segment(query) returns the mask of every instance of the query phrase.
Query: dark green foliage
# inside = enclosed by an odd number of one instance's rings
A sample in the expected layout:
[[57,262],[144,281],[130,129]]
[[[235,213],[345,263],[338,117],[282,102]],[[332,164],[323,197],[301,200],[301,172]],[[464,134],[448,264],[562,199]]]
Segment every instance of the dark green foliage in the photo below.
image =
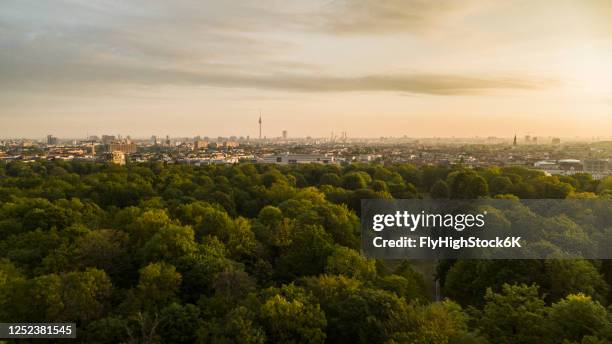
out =
[[445,294],[463,305],[478,305],[484,302],[483,296],[487,288],[491,288],[495,291],[499,291],[504,283],[513,283],[536,284],[540,286],[547,302],[555,302],[569,294],[576,293],[584,293],[591,296],[597,300],[605,300],[609,287],[592,263],[584,260],[553,260],[541,261],[535,260],[505,261],[501,260],[491,261],[462,260],[455,263],[444,276],[443,290]]
[[[440,261],[436,269],[442,295],[450,300],[432,302],[433,284],[418,262],[367,260],[359,254],[361,200],[369,198],[605,198],[612,192],[611,179],[598,181],[585,174],[556,178],[523,168],[416,167],[405,164],[372,164],[279,166],[252,164],[200,167],[152,163],[118,166],[90,163],[56,161],[0,164],[0,322],[77,322],[79,341],[90,343],[404,343],[609,343],[612,339],[609,304],[612,265],[606,261],[563,260],[487,261]],[[535,224],[535,215],[520,206],[495,219],[519,224],[514,229],[527,236],[556,227],[559,234],[540,244],[553,251],[569,241],[582,250],[590,247],[581,229],[591,217],[577,208],[576,222],[556,215]],[[606,207],[593,212],[610,211]]]
[[446,199],[450,197],[450,190],[448,185],[445,181],[441,180],[438,180],[432,187],[430,191],[430,196],[435,199]]
[[301,288],[291,285],[287,285],[278,289],[274,288],[264,291],[264,295],[259,312],[259,317],[267,335],[269,341],[275,343],[324,343],[326,338],[325,329],[327,325],[327,321],[324,313],[314,298],[308,294]]
[[174,343],[185,344],[194,343],[197,337],[197,331],[200,326],[199,310],[196,306],[189,304],[181,305],[177,303],[172,303],[161,311],[160,316],[159,331],[162,341],[166,343]]
[[488,289],[485,296],[486,303],[483,308],[479,320],[479,325],[482,331],[486,334],[490,341],[497,343],[542,343],[546,337],[546,309],[545,304],[538,294],[537,287],[524,285],[518,286],[512,286],[505,284],[500,294],[492,292],[492,290]]
[[328,258],[333,253],[333,239],[331,235],[325,232],[323,227],[309,225],[302,228],[297,229],[291,244],[286,247],[279,260],[278,267],[279,278],[286,280],[290,280],[300,276],[316,275],[323,272]]
[[451,198],[464,199],[474,199],[486,196],[489,194],[489,188],[486,180],[480,175],[472,171],[457,171],[452,173],[447,177]]

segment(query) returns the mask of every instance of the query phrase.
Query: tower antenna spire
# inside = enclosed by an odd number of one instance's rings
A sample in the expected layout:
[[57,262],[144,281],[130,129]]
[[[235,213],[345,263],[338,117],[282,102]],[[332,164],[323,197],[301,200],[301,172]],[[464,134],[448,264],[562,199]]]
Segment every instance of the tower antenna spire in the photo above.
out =
[[262,120],[261,109],[259,112],[259,118],[258,122],[259,126],[259,140],[263,139],[262,138]]

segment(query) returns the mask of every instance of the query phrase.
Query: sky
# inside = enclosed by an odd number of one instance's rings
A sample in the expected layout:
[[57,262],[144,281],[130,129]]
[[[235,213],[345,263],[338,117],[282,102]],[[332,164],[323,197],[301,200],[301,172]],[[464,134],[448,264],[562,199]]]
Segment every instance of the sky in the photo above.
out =
[[428,1],[420,0],[313,0],[309,1],[145,0],[3,0],[0,6],[0,137],[42,137],[49,133],[62,137],[113,134],[147,137],[151,135],[192,136],[257,136],[259,112],[263,118],[263,135],[276,138],[286,129],[291,137],[328,137],[331,132],[347,132],[349,137],[405,136],[412,137],[473,137],[526,135],[572,137],[612,137],[612,1],[598,0],[487,1],[481,0]]

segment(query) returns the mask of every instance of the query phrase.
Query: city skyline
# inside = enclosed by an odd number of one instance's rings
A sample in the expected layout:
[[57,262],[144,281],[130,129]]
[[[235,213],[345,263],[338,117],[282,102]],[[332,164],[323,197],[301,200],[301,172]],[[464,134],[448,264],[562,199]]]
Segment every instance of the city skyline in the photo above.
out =
[[133,135],[129,132],[113,132],[103,131],[87,132],[82,135],[66,135],[64,136],[49,132],[41,136],[20,136],[0,135],[0,140],[23,140],[21,139],[44,141],[51,137],[57,140],[82,140],[86,141],[95,138],[100,139],[106,136],[118,139],[147,140],[154,138],[158,140],[173,139],[188,139],[192,140],[203,139],[215,140],[220,139],[235,139],[256,141],[261,140],[275,140],[279,139],[288,140],[322,139],[327,140],[331,139],[335,141],[352,140],[402,139],[431,140],[498,140],[506,140],[510,143],[527,144],[533,143],[538,144],[549,144],[554,140],[568,140],[574,142],[601,141],[607,141],[612,140],[612,135],[608,136],[564,136],[540,135],[529,133],[525,133],[497,136],[484,134],[472,136],[432,136],[416,135],[412,136],[408,135],[368,136],[350,136],[348,132],[344,131],[333,131],[326,136],[304,135],[306,136],[291,135],[288,130],[282,130],[281,132],[268,135],[262,133],[261,137],[236,133],[226,135],[206,134],[199,133],[187,135],[183,134],[172,135],[158,131],[142,135]]
[[159,2],[67,1],[6,1],[0,14],[0,86],[0,137],[43,137],[50,133],[60,137],[80,137],[87,133],[129,133],[136,138],[149,135],[194,136],[201,135],[258,137],[257,117],[262,109],[264,121],[263,136],[276,137],[286,130],[294,137],[329,137],[331,131],[346,132],[352,137],[408,136],[413,137],[510,137],[516,133],[549,137],[610,137],[612,124],[612,27],[608,20],[612,15],[612,5],[605,1],[516,1],[495,3],[475,0],[446,2],[404,1],[272,1],[265,3],[206,1]]

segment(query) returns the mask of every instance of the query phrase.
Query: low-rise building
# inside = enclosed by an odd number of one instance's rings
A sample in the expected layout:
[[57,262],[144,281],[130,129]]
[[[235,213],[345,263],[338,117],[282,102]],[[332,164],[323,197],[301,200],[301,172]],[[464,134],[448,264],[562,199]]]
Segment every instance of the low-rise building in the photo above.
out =
[[552,161],[539,161],[535,163],[534,162],[534,167],[537,169],[548,171],[552,171],[559,170],[559,166],[556,162]]
[[126,158],[124,153],[120,151],[114,151],[110,153],[110,162],[119,165],[125,165],[126,162]]
[[288,154],[274,155],[268,155],[263,157],[260,163],[283,164],[296,164],[311,163],[328,164],[332,164],[336,163],[334,157],[326,154]]
[[583,161],[583,167],[585,172],[594,173],[604,173],[610,171],[610,161],[606,159],[587,159]]
[[583,164],[580,160],[574,159],[561,159],[563,160],[558,160],[557,163],[558,164],[560,169],[564,171],[580,172],[583,171]]
[[108,151],[112,153],[113,152],[117,151],[121,152],[125,154],[132,154],[137,152],[137,145],[129,140],[123,140],[119,141],[115,141],[109,144],[108,147]]
[[195,140],[194,143],[194,150],[198,150],[207,149],[209,144],[209,142],[205,140]]

